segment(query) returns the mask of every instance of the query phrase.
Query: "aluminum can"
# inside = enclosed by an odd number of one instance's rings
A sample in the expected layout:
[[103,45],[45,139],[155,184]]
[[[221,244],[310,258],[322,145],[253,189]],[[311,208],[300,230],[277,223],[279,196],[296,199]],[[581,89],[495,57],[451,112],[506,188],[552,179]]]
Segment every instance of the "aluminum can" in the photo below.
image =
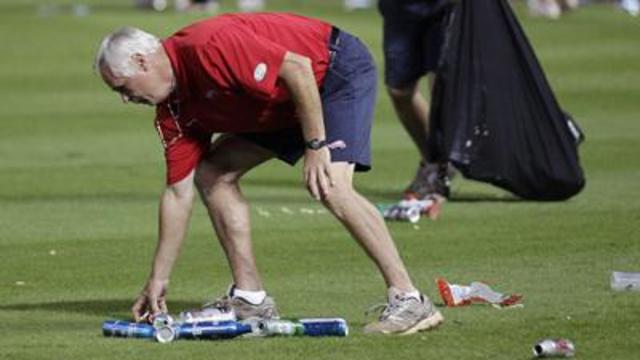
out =
[[303,324],[304,330],[304,335],[309,336],[348,336],[349,330],[346,320],[339,318],[305,318],[303,319],[299,319],[299,323]]
[[550,357],[573,357],[575,354],[575,348],[574,343],[567,339],[545,339],[540,341],[532,347],[533,352],[534,356],[539,358]]
[[173,342],[176,338],[176,326],[166,325],[165,326],[161,326],[155,329],[155,338],[158,342],[163,343],[168,343]]
[[227,339],[249,333],[253,330],[251,325],[234,321],[224,321],[222,322],[208,322],[186,323],[182,324],[178,323],[172,325],[162,326],[156,329],[155,337],[158,342],[164,343],[168,343],[178,339],[199,339],[203,340],[222,339]]
[[161,327],[168,326],[170,326],[174,324],[174,320],[173,319],[169,314],[161,313],[153,317],[152,326],[157,329]]
[[381,209],[383,217],[387,220],[404,221],[408,221],[415,224],[420,220],[421,214],[421,208],[413,206],[399,206],[395,205],[390,207]]
[[261,335],[268,336],[280,335],[291,336],[297,336],[304,335],[304,328],[302,324],[287,320],[263,320],[258,323],[258,330]]
[[258,323],[258,331],[260,335],[267,336],[281,335],[290,336],[348,336],[348,326],[345,320],[340,318],[304,318],[296,321],[284,320],[265,320]]
[[618,291],[629,291],[633,290],[636,291],[640,291],[640,272],[620,272],[614,271],[611,276],[610,284],[612,289]]
[[103,335],[110,337],[144,338],[154,338],[155,334],[155,329],[152,325],[143,323],[138,323],[126,321],[114,320],[108,320],[103,322],[102,327]]

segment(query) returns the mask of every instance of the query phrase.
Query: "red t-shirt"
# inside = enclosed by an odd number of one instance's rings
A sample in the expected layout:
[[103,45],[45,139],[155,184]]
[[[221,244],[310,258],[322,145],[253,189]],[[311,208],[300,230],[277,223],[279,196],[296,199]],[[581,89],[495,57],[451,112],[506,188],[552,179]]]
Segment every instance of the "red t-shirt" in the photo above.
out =
[[223,15],[198,22],[183,29],[163,41],[163,45],[171,61],[176,79],[176,90],[165,102],[157,106],[155,124],[164,146],[167,169],[167,183],[172,184],[182,179],[192,171],[208,147],[212,133],[235,133],[268,131],[298,126],[294,105],[284,84],[277,79],[286,52],[290,51],[310,58],[317,84],[321,85],[329,62],[328,43],[332,25],[321,21],[291,14],[275,14],[265,13]]

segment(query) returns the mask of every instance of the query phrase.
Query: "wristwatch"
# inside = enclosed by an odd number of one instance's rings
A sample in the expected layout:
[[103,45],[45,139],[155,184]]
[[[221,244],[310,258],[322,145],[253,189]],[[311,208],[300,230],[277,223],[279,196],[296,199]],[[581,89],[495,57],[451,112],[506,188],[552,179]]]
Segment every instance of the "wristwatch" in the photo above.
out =
[[327,144],[326,140],[321,140],[316,138],[305,142],[305,147],[308,149],[314,150],[318,150],[322,148],[327,145]]

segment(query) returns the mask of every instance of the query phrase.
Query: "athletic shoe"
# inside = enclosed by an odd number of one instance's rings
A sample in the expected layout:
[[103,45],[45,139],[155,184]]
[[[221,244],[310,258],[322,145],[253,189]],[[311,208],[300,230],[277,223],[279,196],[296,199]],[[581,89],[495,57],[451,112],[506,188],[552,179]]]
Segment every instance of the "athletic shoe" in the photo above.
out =
[[416,172],[414,179],[404,192],[404,199],[410,200],[411,199],[424,200],[436,196],[443,199],[448,198],[450,194],[450,179],[455,173],[453,167],[443,164],[430,164],[421,162]]
[[401,297],[399,293],[391,296],[389,303],[381,305],[384,310],[377,321],[367,324],[364,329],[364,333],[375,333],[388,334],[407,335],[426,330],[433,329],[442,323],[444,319],[440,312],[436,310],[429,299],[421,295],[420,299],[413,297]]
[[204,305],[202,309],[213,308],[219,309],[222,311],[233,311],[238,320],[259,319],[279,319],[279,315],[274,301],[272,297],[266,296],[262,303],[258,304],[253,304],[241,297],[235,296],[231,296],[227,294],[218,299]]

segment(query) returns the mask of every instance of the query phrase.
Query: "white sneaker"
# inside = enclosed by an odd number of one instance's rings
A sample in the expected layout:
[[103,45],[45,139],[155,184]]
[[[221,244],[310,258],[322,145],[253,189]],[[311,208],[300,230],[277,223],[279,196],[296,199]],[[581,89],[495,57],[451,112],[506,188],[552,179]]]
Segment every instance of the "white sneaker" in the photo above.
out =
[[412,297],[403,297],[398,294],[391,296],[388,303],[380,306],[384,309],[377,321],[367,324],[364,329],[364,333],[373,333],[388,334],[407,335],[422,331],[433,329],[441,324],[444,320],[442,314],[435,308],[430,300],[425,296],[421,295],[420,299]]

